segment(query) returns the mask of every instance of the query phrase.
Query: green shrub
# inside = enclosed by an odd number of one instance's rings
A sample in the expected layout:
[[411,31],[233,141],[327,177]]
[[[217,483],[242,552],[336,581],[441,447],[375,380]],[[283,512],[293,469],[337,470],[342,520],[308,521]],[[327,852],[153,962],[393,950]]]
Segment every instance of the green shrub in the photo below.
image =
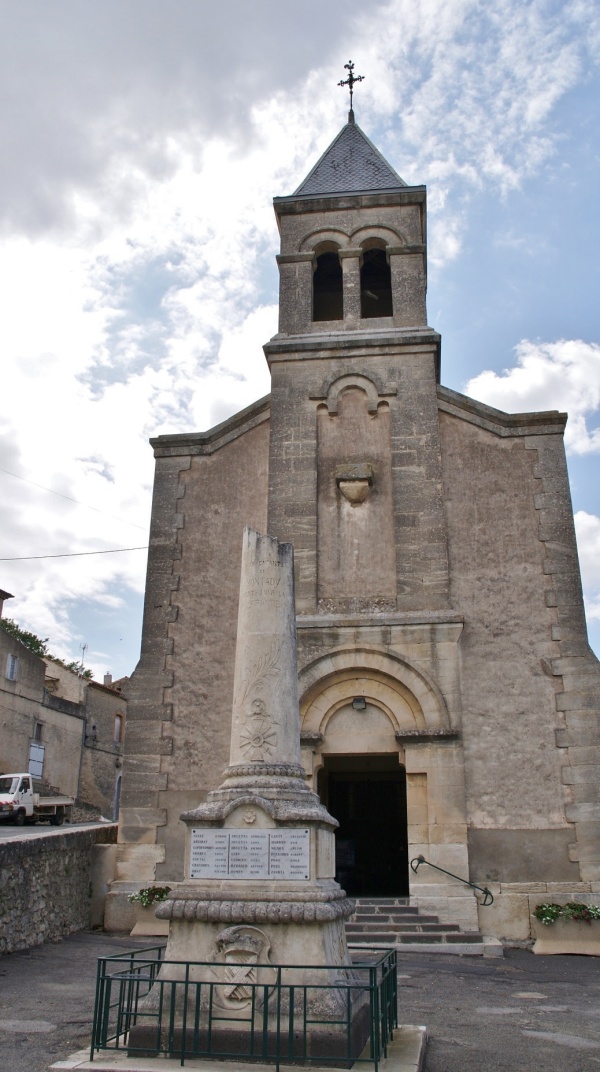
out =
[[139,903],[144,907],[149,907],[154,904],[166,900],[171,889],[171,886],[152,886],[140,889],[137,893],[129,895],[128,900],[132,903]]
[[552,903],[544,903],[537,906],[533,913],[536,919],[546,925],[551,925],[559,919],[575,920],[591,924],[592,920],[600,920],[600,906],[590,905],[580,902],[571,901],[563,905]]

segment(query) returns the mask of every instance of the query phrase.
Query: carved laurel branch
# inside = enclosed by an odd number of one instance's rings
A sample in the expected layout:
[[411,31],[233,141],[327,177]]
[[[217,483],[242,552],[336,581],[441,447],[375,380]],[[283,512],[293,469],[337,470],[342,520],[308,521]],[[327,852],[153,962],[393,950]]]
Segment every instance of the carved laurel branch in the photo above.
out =
[[183,900],[170,900],[160,904],[155,913],[157,918],[173,920],[225,923],[260,923],[283,924],[295,922],[326,922],[348,918],[355,912],[355,901],[343,898],[332,902],[258,902]]
[[238,702],[239,706],[243,706],[252,690],[267,682],[270,677],[281,672],[277,664],[281,650],[281,642],[275,638],[267,652],[261,656],[246,669],[242,684],[242,691]]

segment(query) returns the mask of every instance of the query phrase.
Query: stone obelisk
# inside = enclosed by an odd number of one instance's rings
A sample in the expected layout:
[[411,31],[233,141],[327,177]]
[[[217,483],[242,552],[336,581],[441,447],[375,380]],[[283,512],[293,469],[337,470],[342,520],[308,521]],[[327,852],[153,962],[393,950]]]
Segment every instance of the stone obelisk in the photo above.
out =
[[[344,966],[350,964],[343,922],[355,909],[335,880],[334,830],[337,824],[307,785],[305,772],[300,762],[300,745],[292,546],[245,528],[243,542],[230,757],[222,784],[196,809],[180,816],[187,826],[186,880],[171,890],[170,899],[158,907],[157,916],[171,920],[166,960],[201,961],[224,965],[254,960],[259,963],[314,965]],[[222,999],[230,1015],[243,1014],[249,999],[242,986],[222,988]]]

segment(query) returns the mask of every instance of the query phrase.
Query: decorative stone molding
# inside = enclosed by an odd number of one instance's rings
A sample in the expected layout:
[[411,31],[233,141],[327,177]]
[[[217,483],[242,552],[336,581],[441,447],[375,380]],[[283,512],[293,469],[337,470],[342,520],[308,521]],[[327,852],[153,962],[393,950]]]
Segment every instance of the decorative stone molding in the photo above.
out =
[[259,763],[244,765],[233,765],[228,767],[224,773],[226,779],[241,777],[256,777],[260,776],[294,778],[305,780],[306,775],[303,767],[295,764]]
[[291,254],[277,254],[276,259],[278,264],[284,264],[306,262],[312,263],[314,255],[312,251],[302,252]]
[[374,480],[374,470],[372,465],[368,463],[361,464],[349,464],[337,466],[335,470],[335,478],[337,486],[348,502],[354,505],[364,502],[368,496]]
[[426,251],[426,245],[418,243],[417,244],[398,246],[390,246],[386,249],[389,257],[416,254],[424,254]]
[[333,416],[337,415],[339,397],[342,391],[350,387],[357,387],[366,393],[368,401],[367,411],[372,414],[377,414],[379,402],[384,398],[397,396],[397,384],[383,380],[379,375],[373,373],[368,376],[356,374],[329,377],[324,383],[320,391],[309,395],[311,400],[326,402],[329,414]]
[[157,906],[156,915],[158,919],[224,923],[265,923],[278,924],[301,923],[317,923],[348,919],[355,912],[355,902],[344,897],[337,900],[328,902],[310,901],[223,901],[192,899],[166,901]]
[[318,744],[324,739],[324,735],[322,733],[317,731],[303,730],[300,736],[302,744]]
[[[337,691],[350,697],[357,686],[353,682],[362,671],[369,680],[372,699],[382,708],[393,710],[394,703],[386,704],[386,695],[399,694],[412,710],[415,725],[407,728],[424,733],[451,730],[450,716],[443,696],[438,686],[424,670],[413,665],[407,658],[377,647],[369,648],[361,646],[330,652],[304,667],[299,676],[301,699],[302,732],[311,731],[324,732],[324,720],[337,701]],[[402,727],[396,722],[393,729],[402,732]],[[336,695],[328,698],[331,689]],[[343,690],[348,675],[347,689]]]
[[370,226],[362,226],[351,233],[350,238],[353,244],[360,247],[360,252],[363,252],[366,243],[373,239],[378,239],[386,244],[386,248],[395,247],[400,243],[403,249],[404,243],[404,239],[400,232],[394,228],[380,225],[378,226],[368,225]]
[[[312,258],[317,247],[322,246],[327,243],[338,245],[340,252],[348,246],[349,240],[348,234],[340,228],[319,228],[305,235],[300,244],[298,254],[286,255],[290,258],[308,257]],[[277,259],[279,263],[281,255],[278,255]]]
[[368,461],[361,464],[341,465],[335,465],[335,482],[348,502],[355,506],[363,502],[373,486],[374,473],[373,466]]
[[460,739],[460,733],[456,730],[448,730],[443,729],[439,730],[423,731],[418,730],[414,731],[408,730],[399,730],[394,733],[397,740],[403,743],[435,743],[436,741],[453,740]]
[[189,458],[196,455],[211,455],[231,442],[269,419],[270,415],[270,396],[265,396],[236,414],[205,432],[165,434],[150,440],[156,458],[173,457]]
[[258,807],[272,818],[275,822],[290,821],[302,823],[311,821],[323,826],[336,828],[339,824],[326,810],[316,795],[306,784],[306,773],[303,768],[304,787],[306,791],[306,800],[266,797],[258,793],[249,792],[240,794],[239,789],[231,797],[225,791],[221,800],[213,798],[222,791],[217,790],[212,793],[213,799],[188,812],[184,812],[180,817],[183,822],[193,824],[199,821],[217,826],[221,826],[226,818],[238,808]]
[[527,413],[507,414],[438,384],[437,388],[438,406],[439,410],[478,426],[500,437],[509,437],[562,434],[567,420],[567,414],[555,410]]

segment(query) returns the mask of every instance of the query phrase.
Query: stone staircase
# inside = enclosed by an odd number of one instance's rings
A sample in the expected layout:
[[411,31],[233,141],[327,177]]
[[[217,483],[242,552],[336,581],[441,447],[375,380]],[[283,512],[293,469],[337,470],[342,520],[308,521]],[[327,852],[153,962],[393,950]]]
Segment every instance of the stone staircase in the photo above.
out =
[[423,913],[407,898],[358,898],[356,902],[356,911],[346,924],[347,941],[352,945],[373,946],[384,946],[395,945],[403,952],[430,952],[493,956],[503,955],[502,946],[496,939],[485,938],[478,932],[461,931],[459,925],[441,922],[437,916]]

